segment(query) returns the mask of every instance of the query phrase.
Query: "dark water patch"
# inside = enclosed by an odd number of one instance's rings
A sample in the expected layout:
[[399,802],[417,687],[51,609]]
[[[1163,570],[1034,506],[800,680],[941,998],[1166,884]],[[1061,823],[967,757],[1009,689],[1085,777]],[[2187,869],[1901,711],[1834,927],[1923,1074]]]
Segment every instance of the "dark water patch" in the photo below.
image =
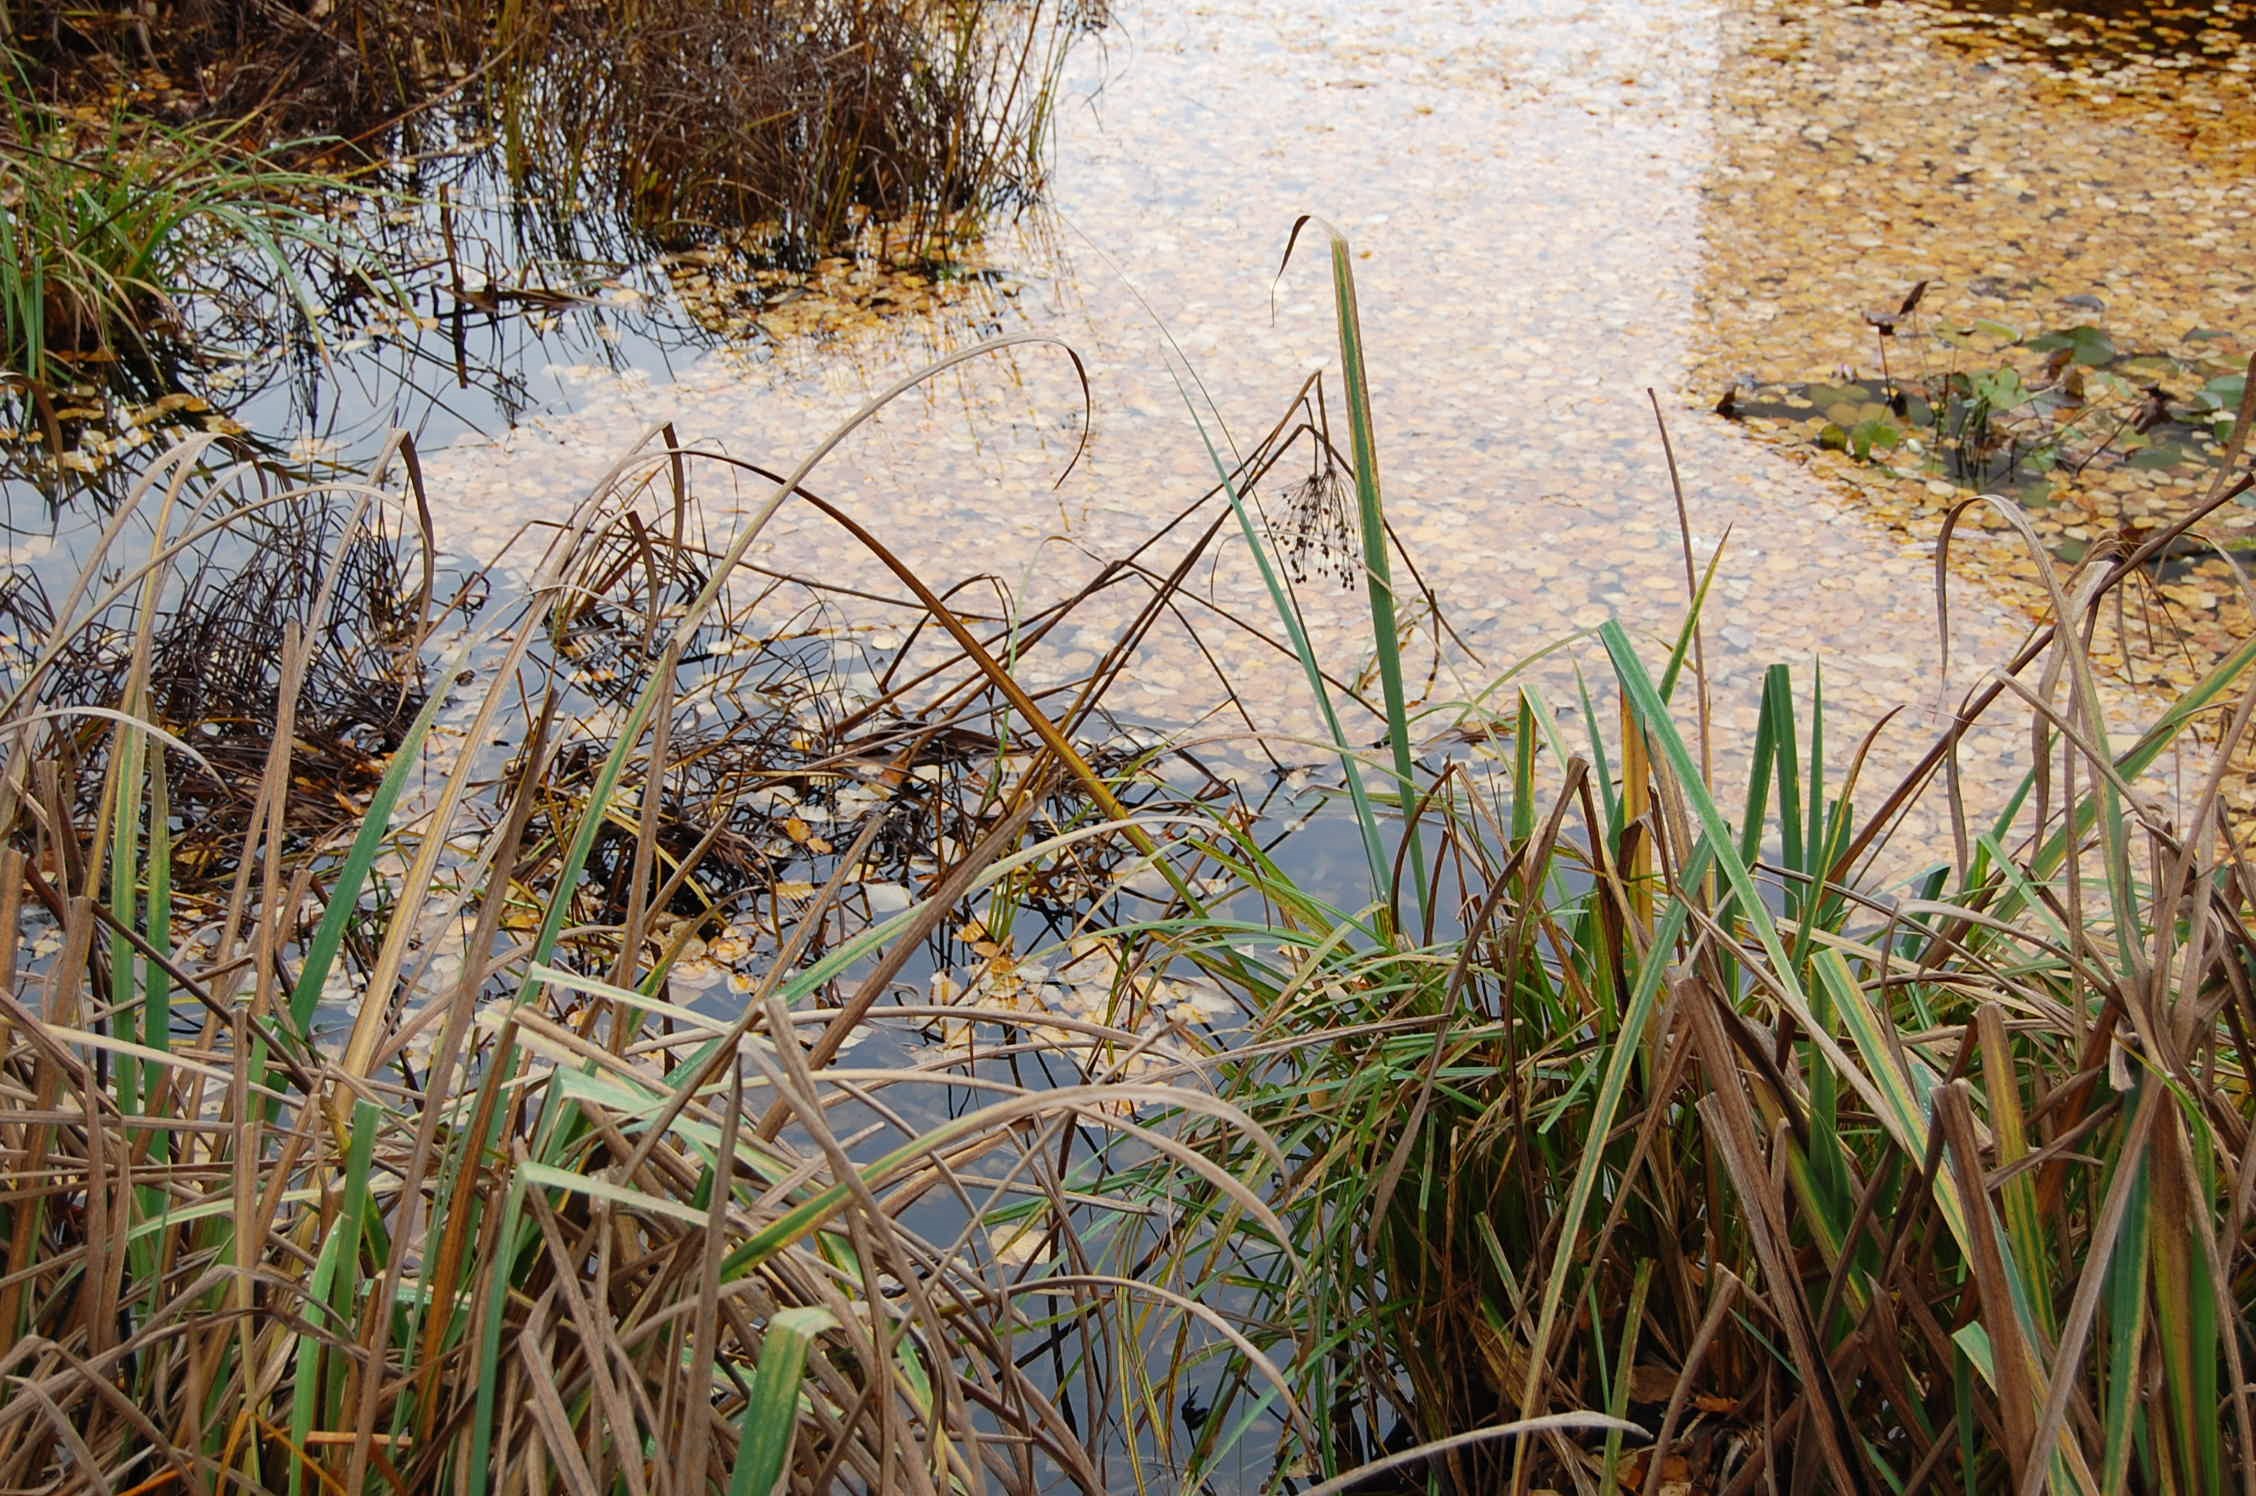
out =
[[551,215],[512,196],[490,156],[467,153],[413,162],[322,209],[334,227],[326,243],[294,246],[286,275],[267,259],[222,251],[199,268],[198,281],[232,288],[228,295],[187,300],[188,322],[133,387],[79,384],[39,419],[31,412],[0,453],[0,477],[13,490],[36,488],[51,503],[118,498],[151,451],[196,431],[220,434],[241,450],[319,478],[365,465],[394,429],[409,431],[428,450],[467,434],[499,435],[531,414],[570,406],[576,368],[667,378],[716,339],[668,301],[664,274],[647,261],[614,257],[619,244],[593,224],[577,241],[559,238]]
[[[2256,45],[2256,7],[2241,0],[2218,0],[2214,3],[2144,3],[2140,0],[1920,0],[1935,13],[1938,34],[1968,43],[1997,42],[2053,67],[2104,74],[2153,70],[2164,72],[2221,67]],[[1887,4],[1890,0],[1864,0],[1868,4]]]

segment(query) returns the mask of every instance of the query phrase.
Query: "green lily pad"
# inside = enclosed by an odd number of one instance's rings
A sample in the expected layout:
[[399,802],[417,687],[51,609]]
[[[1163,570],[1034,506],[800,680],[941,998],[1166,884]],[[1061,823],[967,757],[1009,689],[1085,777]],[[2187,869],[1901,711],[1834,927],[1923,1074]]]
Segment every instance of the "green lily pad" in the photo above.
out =
[[2036,351],[2047,352],[2066,347],[2073,350],[2074,362],[2096,368],[2109,363],[2116,355],[2116,347],[2108,335],[2096,327],[2085,324],[2066,329],[2049,332],[2031,341],[2028,346]]
[[2229,374],[2210,379],[2193,398],[2204,408],[2234,413],[2244,397],[2246,380],[2245,374]]

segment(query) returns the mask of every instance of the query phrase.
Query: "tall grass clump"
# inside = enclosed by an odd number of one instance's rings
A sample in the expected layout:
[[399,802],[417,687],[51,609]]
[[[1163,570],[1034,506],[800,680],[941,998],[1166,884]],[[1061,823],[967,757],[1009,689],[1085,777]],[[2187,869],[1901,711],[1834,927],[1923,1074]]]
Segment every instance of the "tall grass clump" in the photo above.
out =
[[[1208,902],[1123,931],[1193,956],[1249,1017],[1202,1071],[1247,1124],[1186,1121],[1189,1142],[1235,1178],[1259,1173],[1246,1139],[1282,1150],[1290,1171],[1266,1200],[1289,1227],[1283,1238],[1161,1159],[1108,1181],[1128,1200],[1173,1203],[1168,1228],[1128,1233],[1148,1275],[1180,1292],[1222,1294],[1322,1421],[1313,1438],[1286,1430],[1279,1467],[1320,1479],[1377,1459],[1361,1490],[2241,1490],[2256,1453],[2248,1364],[2256,1285],[2251,1249],[2252,872],[2219,790],[2256,707],[2246,643],[2184,697],[2130,728],[2116,719],[2085,652],[2107,609],[2177,537],[2251,486],[2226,468],[2176,525],[2054,582],[2055,617],[1965,699],[1913,771],[1893,786],[1866,783],[1867,742],[1828,745],[1823,687],[1772,669],[1736,789],[1707,766],[1716,730],[1692,681],[1703,583],[1687,550],[1691,622],[1649,650],[1615,622],[1595,631],[1612,711],[1584,694],[1571,732],[1535,686],[1502,681],[1468,706],[1406,710],[1350,255],[1335,237],[1332,259],[1383,737],[1335,731],[1344,812],[1371,856],[1362,902],[1338,905],[1299,886],[1289,853],[1221,827],[1202,848]],[[1225,1469],[1272,1395],[1226,1345],[1177,1342],[1149,1397],[1198,1404],[1169,1449],[1192,1472]],[[1957,762],[1966,733],[2008,717],[2027,735],[2035,768],[2003,806],[1967,810]],[[1253,493],[1229,489],[1313,689],[1332,694],[1253,514]],[[1949,833],[1901,882],[1874,881],[1907,821],[1924,807]],[[2176,804],[2152,791],[2148,773],[2198,728],[2206,755]],[[1484,761],[1434,763],[1418,747],[1469,721],[1499,750]],[[1580,1411],[1628,1423],[1533,1432],[1524,1419]]]
[[[307,485],[255,468],[217,469],[192,442],[152,467],[68,577],[11,580],[9,663],[0,687],[0,919],[26,935],[0,961],[0,1480],[15,1488],[731,1491],[1112,1489],[1099,1423],[1127,1357],[1111,1307],[1143,1290],[1100,1274],[1072,1237],[1086,1139],[1111,1137],[1173,1158],[1281,1235],[1284,1221],[1140,1115],[1231,1116],[1211,1095],[1123,1068],[1146,1042],[1126,1024],[995,1014],[1090,1079],[1037,1085],[940,1049],[865,1069],[858,1044],[979,1012],[902,1003],[894,978],[968,907],[1040,906],[1062,886],[1105,887],[1131,848],[1157,846],[1086,744],[1084,710],[1045,710],[996,663],[1019,632],[1063,619],[965,620],[871,534],[799,486],[844,430],[789,476],[651,440],[550,534],[528,581],[454,576],[431,560],[428,497],[405,445],[361,482]],[[769,514],[796,492],[884,560],[952,642],[908,684],[851,697],[823,691],[822,639],[795,585],[744,564]],[[1039,1228],[1047,1250],[1090,1270],[1024,1282],[1021,1249],[983,1223],[1026,1204],[1061,1212]],[[750,518],[709,533],[689,493],[696,469],[773,485]],[[676,984],[693,961],[730,968],[720,1004]],[[1157,1312],[1211,1320],[1211,1310],[1160,1295]]]
[[1097,0],[585,0],[553,5],[490,0],[337,1],[281,21],[267,0],[186,0],[150,15],[142,6],[29,2],[16,24],[47,88],[64,90],[92,59],[118,71],[158,62],[185,90],[192,107],[229,120],[253,113],[291,128],[344,137],[377,154],[393,147],[401,121],[427,108],[495,138],[516,186],[563,218],[600,210],[667,248],[724,234],[750,233],[781,258],[802,260],[852,247],[865,219],[886,223],[900,253],[923,256],[986,210],[1022,202],[1038,188],[1059,71],[1072,39],[1104,19]]
[[865,218],[886,225],[902,253],[945,253],[945,240],[993,208],[1026,201],[1040,184],[1048,123],[1066,47],[1095,17],[1075,0],[992,0],[943,6],[908,0],[664,4],[631,0],[601,6],[525,7],[508,12],[493,81],[481,95],[513,176],[540,198],[609,207],[668,246],[747,229],[786,259],[845,247]]
[[114,110],[93,124],[33,97],[11,51],[0,65],[0,387],[0,398],[35,412],[60,444],[55,411],[73,386],[149,399],[173,391],[181,368],[225,325],[256,332],[312,312],[300,275],[309,258],[346,263],[350,255],[336,227],[317,211],[316,195],[336,188],[334,179],[284,166],[276,156],[245,148],[225,127],[172,127]]

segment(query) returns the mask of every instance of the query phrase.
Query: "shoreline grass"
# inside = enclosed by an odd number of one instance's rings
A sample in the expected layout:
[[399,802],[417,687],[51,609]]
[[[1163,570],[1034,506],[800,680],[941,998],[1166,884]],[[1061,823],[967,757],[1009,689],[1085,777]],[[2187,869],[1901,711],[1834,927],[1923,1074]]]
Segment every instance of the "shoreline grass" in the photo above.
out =
[[[2225,761],[2256,713],[2249,644],[2153,721],[2114,722],[2083,642],[2114,589],[2237,491],[2242,447],[2175,526],[2060,582],[2055,621],[1973,693],[1906,779],[1874,791],[1854,747],[1774,669],[1742,785],[1715,781],[1695,638],[1703,558],[1687,554],[1687,621],[1658,659],[1614,623],[1599,632],[1620,731],[1589,711],[1579,740],[1532,687],[1487,713],[1510,753],[1487,766],[1436,756],[1410,703],[1348,247],[1330,246],[1376,703],[1351,703],[1297,615],[1293,529],[1263,505],[1294,421],[1218,481],[1134,628],[1075,689],[1032,693],[1002,663],[1091,592],[1020,620],[968,619],[809,482],[822,459],[903,388],[1012,341],[959,353],[879,397],[784,474],[650,435],[551,537],[529,590],[469,624],[470,587],[439,585],[412,455],[370,482],[289,489],[213,480],[190,450],[150,475],[12,666],[0,707],[0,917],[48,942],[9,948],[0,989],[0,1483],[196,1490],[1303,1490],[2234,1490],[2251,1455],[2253,877],[2211,774],[2183,804],[2161,804],[2140,780],[2197,723]],[[1233,534],[1261,560],[1286,644],[1325,711],[1367,882],[1347,901],[1311,893],[1260,824],[1101,751],[1101,697],[1201,556]],[[927,671],[808,724],[781,706],[815,670],[774,652],[804,604],[742,561],[785,502],[813,505],[889,568],[949,643]],[[196,545],[295,507],[313,511],[249,699],[272,721],[181,720],[159,688],[184,664],[164,644],[228,568]],[[343,818],[308,819],[337,673],[377,678],[391,709]],[[2024,792],[1975,821],[1958,802],[1952,753],[1970,724],[2008,715],[2032,735]],[[1953,855],[1909,888],[1859,881],[1911,805],[1949,800]],[[207,742],[262,748],[240,802],[185,815]],[[709,534],[693,490],[708,466],[765,480],[768,501]],[[939,937],[975,956],[926,1002],[903,995]],[[728,941],[736,982],[706,1001],[675,981]],[[106,674],[61,671],[90,629],[115,644]],[[1387,735],[1372,751],[1339,725],[1368,708]]]
[[256,0],[192,0],[154,16],[131,4],[27,1],[8,17],[7,53],[38,92],[73,102],[113,87],[160,109],[241,129],[284,130],[373,158],[416,153],[419,138],[474,132],[491,138],[512,182],[561,221],[602,212],[659,248],[682,248],[718,235],[758,229],[771,254],[802,264],[850,246],[865,217],[890,226],[911,254],[924,254],[993,210],[1026,203],[1041,187],[1049,123],[1065,51],[1106,20],[1102,0],[688,0],[668,6],[628,0],[531,5],[464,0],[337,0],[283,22]]
[[[45,433],[55,458],[65,457],[61,426],[112,394],[144,404],[181,393],[180,374],[201,356],[223,352],[218,327],[232,318],[254,327],[296,319],[309,327],[317,313],[301,260],[323,259],[347,279],[373,285],[338,232],[308,201],[340,187],[337,178],[284,165],[281,153],[249,148],[237,127],[169,126],[113,106],[94,124],[34,94],[12,49],[0,53],[0,157],[11,179],[0,191],[0,419],[27,418]],[[246,311],[253,300],[273,303],[272,310]]]

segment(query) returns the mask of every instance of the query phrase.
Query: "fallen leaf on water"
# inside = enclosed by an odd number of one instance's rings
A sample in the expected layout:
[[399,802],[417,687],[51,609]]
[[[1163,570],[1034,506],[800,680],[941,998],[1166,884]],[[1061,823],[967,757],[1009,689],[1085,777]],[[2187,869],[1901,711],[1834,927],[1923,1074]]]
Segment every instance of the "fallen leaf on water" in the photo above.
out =
[[1051,1254],[1045,1243],[1046,1233],[1031,1221],[992,1228],[988,1234],[989,1247],[998,1262],[1016,1266],[1031,1265],[1048,1261]]
[[785,820],[782,827],[787,837],[794,843],[816,854],[826,854],[833,850],[832,844],[826,839],[815,834],[804,819],[794,815]]

